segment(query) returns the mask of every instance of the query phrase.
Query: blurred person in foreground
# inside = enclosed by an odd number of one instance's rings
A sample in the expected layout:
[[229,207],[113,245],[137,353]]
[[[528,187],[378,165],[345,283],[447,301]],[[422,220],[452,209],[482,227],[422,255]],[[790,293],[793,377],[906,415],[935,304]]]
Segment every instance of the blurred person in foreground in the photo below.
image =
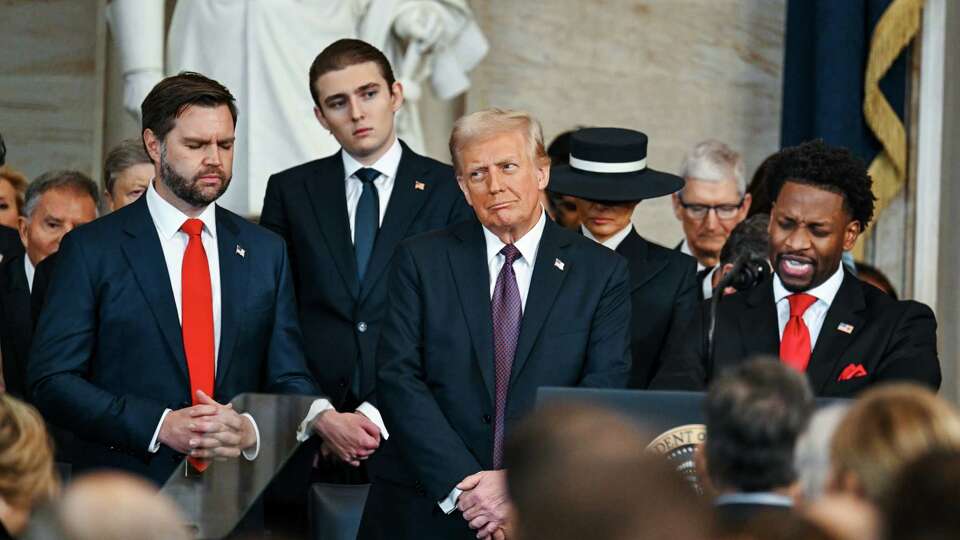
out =
[[53,448],[42,418],[33,407],[7,394],[0,394],[0,540],[19,537],[29,522],[33,508],[54,496],[58,487],[53,458]]
[[192,538],[184,518],[172,502],[158,493],[154,487],[146,481],[131,475],[117,472],[99,472],[83,476],[72,482],[65,490],[62,498],[39,513],[24,536],[24,540],[188,540]]
[[873,216],[875,199],[865,165],[849,151],[817,140],[781,151],[767,177],[774,202],[770,223],[770,257],[775,273],[747,293],[732,295],[718,306],[713,359],[706,347],[704,316],[695,316],[689,330],[690,338],[667,361],[654,382],[655,388],[701,390],[715,375],[755,354],[779,355],[781,361],[806,375],[816,396],[853,397],[876,383],[911,380],[935,390],[940,387],[941,375],[937,353],[936,318],[928,306],[914,301],[897,301],[861,281],[844,269],[841,261],[844,250],[850,250]]
[[881,508],[888,540],[952,540],[960,538],[960,515],[957,498],[960,493],[960,451],[956,450],[933,451],[922,456],[903,467],[882,501]]
[[825,493],[830,476],[830,448],[833,436],[849,407],[849,403],[837,403],[815,410],[806,428],[797,441],[794,453],[794,465],[800,485],[797,502],[803,504],[809,504],[821,498]]
[[721,249],[733,228],[746,217],[751,205],[751,196],[747,193],[743,161],[741,155],[722,142],[715,140],[706,140],[697,144],[684,156],[680,172],[685,182],[682,190],[672,195],[675,216],[681,223],[684,233],[684,239],[676,248],[682,252],[698,259],[698,280],[700,299],[709,299],[712,294],[712,275],[718,268],[718,258]]
[[773,359],[758,358],[726,371],[711,384],[704,403],[707,433],[704,449],[705,464],[711,483],[718,494],[714,501],[720,531],[725,534],[732,534],[742,530],[754,517],[769,513],[784,514],[792,511],[797,476],[792,463],[796,440],[805,427],[813,408],[813,395],[803,376]]
[[519,424],[507,443],[505,458],[509,468],[507,482],[513,509],[506,537],[527,540],[546,538],[553,540],[624,540],[650,538],[670,538],[676,540],[706,539],[712,517],[703,502],[660,456],[643,451],[650,439],[636,426],[613,412],[587,405],[569,404],[552,404],[534,412]]
[[137,138],[123,140],[109,151],[105,160],[104,169],[104,201],[110,212],[115,211],[137,200],[146,190],[151,180],[154,176],[154,165],[144,147],[141,139]]
[[391,436],[371,459],[373,478],[359,533],[361,539],[487,538],[501,529],[509,507],[502,445],[518,419],[534,407],[537,389],[542,386],[624,388],[629,374],[629,277],[626,261],[615,253],[548,220],[540,203],[540,191],[549,184],[550,168],[538,122],[525,112],[489,108],[458,119],[449,142],[459,185],[478,218],[404,241],[396,251],[386,319],[377,356],[377,394]]
[[680,339],[697,307],[696,261],[691,257],[646,240],[638,234],[632,222],[634,211],[643,200],[669,195],[683,186],[683,180],[675,175],[654,170],[646,166],[648,139],[644,133],[635,130],[616,128],[584,128],[573,133],[570,139],[570,163],[566,165],[553,165],[551,171],[551,186],[554,193],[572,197],[582,224],[579,231],[584,236],[616,252],[627,260],[630,272],[632,368],[628,388],[646,389],[662,363],[662,357],[670,342]]

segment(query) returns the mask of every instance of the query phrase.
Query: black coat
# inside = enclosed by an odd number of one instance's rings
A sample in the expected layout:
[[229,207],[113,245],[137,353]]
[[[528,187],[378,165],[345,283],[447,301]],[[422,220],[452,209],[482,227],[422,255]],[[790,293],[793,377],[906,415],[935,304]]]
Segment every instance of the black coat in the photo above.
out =
[[[374,482],[365,508],[359,539],[440,539],[476,537],[458,511],[445,516],[437,506],[464,477],[493,467],[494,345],[486,246],[480,223],[473,219],[443,230],[412,238],[398,248],[390,290],[389,307],[378,354],[378,397],[391,436],[370,460]],[[505,416],[506,435],[534,407],[537,388],[544,386],[624,388],[629,374],[629,276],[625,260],[608,249],[547,220],[538,249],[511,372]]]
[[[806,371],[814,393],[823,397],[852,397],[874,383],[900,380],[917,382],[937,391],[942,381],[936,346],[936,321],[933,313],[926,305],[913,301],[897,301],[870,285],[862,282],[844,270],[843,281],[827,313]],[[777,312],[773,295],[773,280],[772,276],[752,290],[725,297],[718,306],[714,365],[707,365],[704,333],[708,304],[704,302],[700,314],[693,319],[685,341],[673,351],[651,386],[658,389],[703,390],[714,376],[724,369],[741,363],[758,354],[778,356],[780,342]],[[848,377],[859,364],[865,372],[864,376]]]
[[[351,410],[365,400],[375,404],[375,353],[387,304],[388,270],[398,243],[409,236],[446,226],[472,216],[450,166],[414,153],[402,142],[402,155],[387,208],[363,283],[358,282],[356,262],[348,218],[343,164],[341,153],[300,165],[271,176],[267,187],[260,223],[286,239],[290,256],[300,324],[303,333],[308,367],[335,408]],[[360,397],[349,391],[358,360],[361,364]]]
[[631,338],[632,366],[628,388],[646,389],[662,364],[669,340],[682,339],[682,334],[697,309],[696,260],[689,256],[645,240],[633,229],[615,250],[627,259],[630,273],[631,302],[632,306]]
[[18,231],[12,228],[4,226],[0,226],[0,254],[5,259],[11,258],[17,255],[24,253],[24,249]]
[[5,257],[0,266],[0,350],[2,350],[3,376],[7,392],[21,399],[26,399],[26,367],[33,331],[33,322],[31,314],[31,295],[24,267],[24,259],[26,255],[22,253],[9,258]]

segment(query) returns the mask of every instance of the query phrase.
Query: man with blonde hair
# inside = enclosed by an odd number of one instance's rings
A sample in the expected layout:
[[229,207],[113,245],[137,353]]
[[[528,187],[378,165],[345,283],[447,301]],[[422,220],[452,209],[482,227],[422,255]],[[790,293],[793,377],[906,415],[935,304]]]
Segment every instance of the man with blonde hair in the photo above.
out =
[[685,180],[684,188],[672,196],[675,216],[681,222],[685,237],[678,247],[683,253],[694,256],[698,261],[698,275],[703,299],[711,297],[712,272],[717,268],[720,251],[733,228],[746,217],[751,203],[751,196],[747,194],[743,160],[740,154],[722,142],[710,139],[697,143],[683,158],[680,174]]
[[455,123],[450,143],[458,183],[478,219],[404,241],[395,256],[388,311],[378,354],[377,396],[392,436],[371,459],[372,484],[360,530],[359,539],[500,538],[509,503],[503,457],[504,441],[516,421],[533,408],[538,386],[624,387],[628,377],[630,304],[626,261],[615,253],[548,220],[539,201],[539,191],[548,185],[550,172],[538,123],[526,112],[492,109],[470,114]]

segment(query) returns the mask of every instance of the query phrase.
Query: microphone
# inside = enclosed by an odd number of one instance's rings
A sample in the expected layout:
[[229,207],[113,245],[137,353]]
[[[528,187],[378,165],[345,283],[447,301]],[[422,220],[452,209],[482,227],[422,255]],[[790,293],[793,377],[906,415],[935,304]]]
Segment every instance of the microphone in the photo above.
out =
[[733,267],[720,281],[714,289],[710,302],[708,329],[706,336],[707,368],[708,379],[712,376],[713,360],[715,345],[715,334],[718,305],[723,295],[723,291],[728,287],[732,287],[741,292],[752,288],[768,277],[771,271],[769,262],[764,258],[748,253],[744,253],[736,259]]

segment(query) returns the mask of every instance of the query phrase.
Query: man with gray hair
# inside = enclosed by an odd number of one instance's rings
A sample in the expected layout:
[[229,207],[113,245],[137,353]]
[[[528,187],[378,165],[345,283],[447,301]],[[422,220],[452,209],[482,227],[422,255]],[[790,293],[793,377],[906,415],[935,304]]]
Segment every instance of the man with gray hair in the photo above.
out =
[[681,165],[680,175],[686,180],[682,190],[672,196],[675,215],[682,225],[685,237],[678,247],[681,252],[694,256],[698,261],[698,277],[701,283],[701,292],[704,299],[711,297],[712,274],[717,266],[720,251],[733,228],[746,217],[752,198],[746,192],[744,166],[741,155],[722,142],[710,139],[696,144],[685,156]]
[[37,265],[57,250],[64,235],[75,227],[97,218],[98,188],[90,178],[78,171],[53,171],[41,175],[28,186],[25,194],[24,213],[19,219],[20,239],[27,253],[5,259],[0,266],[0,350],[2,354],[3,381],[7,392],[21,398],[26,398],[26,362],[33,332],[31,309],[31,295]]
[[548,220],[540,203],[540,191],[548,186],[550,171],[539,124],[527,113],[489,108],[458,119],[449,142],[458,183],[477,218],[406,240],[396,249],[388,306],[377,358],[377,391],[382,413],[392,435],[371,458],[372,483],[359,534],[359,539],[446,539],[500,538],[510,504],[506,488],[505,438],[519,419],[532,409],[540,386],[625,387],[630,367],[629,332],[630,313],[629,278],[626,260],[599,244]]
[[110,150],[105,160],[104,169],[104,204],[112,212],[135,201],[145,192],[150,181],[154,175],[154,166],[143,145],[142,141],[138,138],[130,138],[122,141]]

